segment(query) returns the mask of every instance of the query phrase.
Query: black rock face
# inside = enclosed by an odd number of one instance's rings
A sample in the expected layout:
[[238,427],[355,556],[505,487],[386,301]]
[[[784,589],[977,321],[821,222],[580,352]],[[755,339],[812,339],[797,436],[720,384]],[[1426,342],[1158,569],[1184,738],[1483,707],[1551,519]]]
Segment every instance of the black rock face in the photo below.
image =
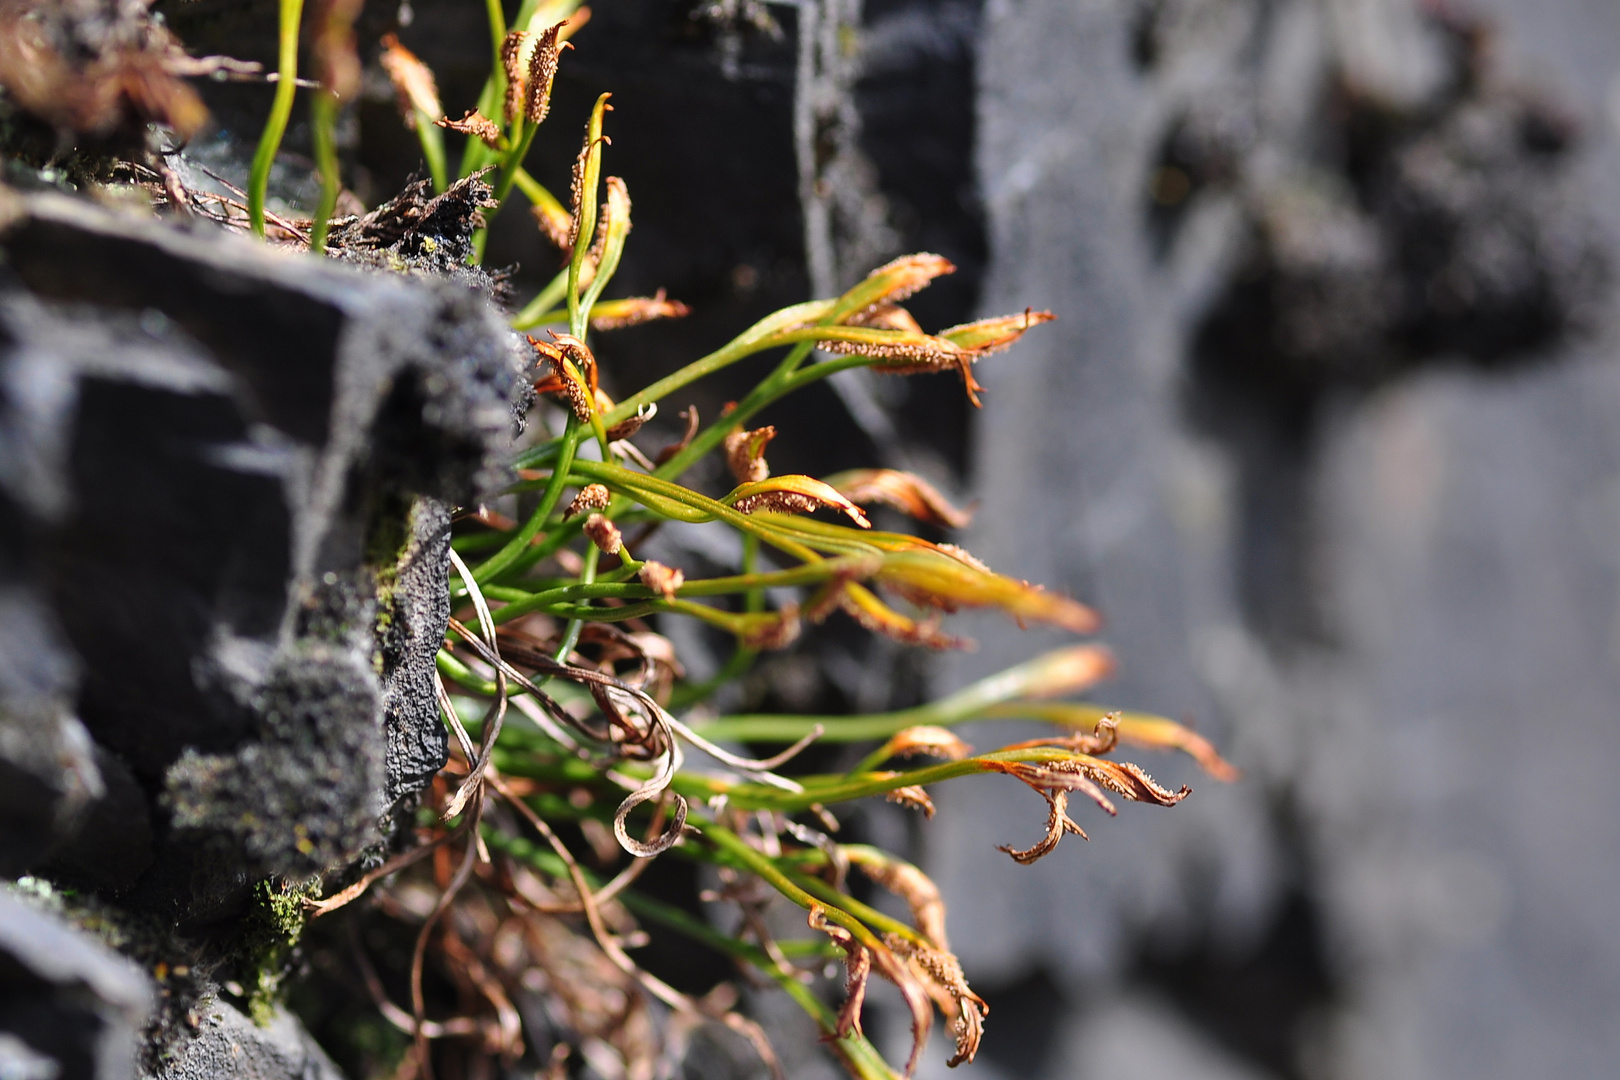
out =
[[41,870],[141,909],[203,926],[232,916],[255,878],[332,871],[379,841],[390,808],[422,787],[445,761],[446,743],[434,701],[431,663],[447,619],[448,509],[499,481],[521,370],[515,341],[485,297],[460,284],[357,271],[276,255],[246,241],[115,218],[86,205],[48,197],[6,205],[0,232],[5,264],[0,286],[0,635],[0,872]]

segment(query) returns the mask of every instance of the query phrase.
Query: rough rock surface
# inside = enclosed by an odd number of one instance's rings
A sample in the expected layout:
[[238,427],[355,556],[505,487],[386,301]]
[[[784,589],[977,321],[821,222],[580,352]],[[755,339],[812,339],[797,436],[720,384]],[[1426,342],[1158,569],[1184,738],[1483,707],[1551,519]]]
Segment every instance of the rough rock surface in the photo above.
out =
[[[337,872],[384,841],[403,808],[445,761],[446,743],[432,692],[432,662],[447,619],[448,509],[500,481],[521,384],[516,341],[485,297],[462,283],[355,270],[274,253],[242,239],[115,217],[79,201],[6,195],[0,218],[0,608],[0,872],[38,872],[187,936],[141,949],[143,961],[201,969],[250,962],[255,881]],[[260,1075],[326,1075],[329,1065],[266,1052]],[[217,1051],[239,1036],[229,1017],[206,1029]],[[215,1062],[182,1075],[220,1075]]]
[[209,1080],[220,1076],[244,1080],[343,1080],[342,1074],[292,1014],[278,1007],[267,1023],[258,1024],[226,1002],[216,1000],[201,1019],[196,1036],[178,1058],[156,1071],[151,1080]]
[[147,976],[133,963],[66,922],[0,889],[0,1076],[22,1080],[83,1080],[134,1076],[138,1035],[153,1001]]

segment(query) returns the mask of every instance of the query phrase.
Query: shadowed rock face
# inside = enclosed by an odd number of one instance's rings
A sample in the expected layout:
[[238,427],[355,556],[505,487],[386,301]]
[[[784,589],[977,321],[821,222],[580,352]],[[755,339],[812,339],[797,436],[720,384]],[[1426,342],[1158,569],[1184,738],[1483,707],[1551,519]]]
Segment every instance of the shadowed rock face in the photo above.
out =
[[136,965],[56,917],[36,909],[6,892],[0,892],[0,1076],[45,1080],[73,1080],[132,1075],[135,1065],[135,1037],[151,1004],[151,985]]
[[499,482],[522,380],[516,342],[486,298],[459,283],[355,271],[275,254],[245,240],[118,220],[85,204],[46,197],[7,201],[0,232],[5,267],[0,282],[0,635],[0,867],[9,877],[32,870],[94,892],[132,919],[150,914],[228,956],[253,881],[337,872],[386,839],[397,815],[443,764],[448,746],[434,700],[432,662],[448,616],[448,508]]

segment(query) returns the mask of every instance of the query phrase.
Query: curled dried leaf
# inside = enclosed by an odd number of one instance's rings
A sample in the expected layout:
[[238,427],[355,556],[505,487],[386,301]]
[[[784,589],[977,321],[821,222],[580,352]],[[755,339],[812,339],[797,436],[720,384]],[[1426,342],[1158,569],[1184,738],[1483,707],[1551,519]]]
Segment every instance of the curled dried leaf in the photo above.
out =
[[387,34],[382,38],[383,51],[379,59],[395,91],[398,108],[408,127],[414,126],[416,112],[428,118],[437,118],[443,115],[435,80],[431,71],[423,62],[401,44],[394,34]]
[[677,591],[684,583],[684,574],[681,570],[650,560],[642,564],[638,572],[638,576],[643,585],[667,599],[673,599]]
[[808,512],[824,506],[840,510],[863,528],[871,528],[870,523],[861,510],[831,486],[807,476],[791,474],[741,484],[725,498],[738,512],[748,514],[763,511],[786,513]]
[[936,811],[935,806],[924,788],[916,785],[908,785],[889,790],[885,794],[886,801],[912,809],[920,810],[927,819],[932,819]]
[[606,554],[618,554],[623,547],[621,533],[614,523],[599,513],[591,513],[582,529],[585,534],[597,548]]
[[[570,335],[553,334],[554,342],[543,342],[532,336],[525,336],[550,373],[533,384],[536,392],[555,396],[564,401],[579,420],[589,422],[594,414],[597,402],[595,379],[596,369],[594,357],[584,345]],[[580,368],[579,360],[586,361],[586,367]]]
[[684,317],[690,313],[689,307],[680,301],[667,299],[664,289],[660,289],[653,297],[634,297],[611,301],[599,301],[593,308],[590,321],[592,328],[599,331],[619,329],[655,320]]
[[604,485],[592,483],[581,488],[565,512],[565,517],[573,517],[583,513],[602,509],[608,506],[611,501],[611,493]]
[[559,42],[559,35],[569,21],[565,20],[550,27],[540,35],[535,45],[528,69],[524,100],[524,114],[528,122],[537,125],[544,121],[549,111],[552,85],[557,70],[561,49],[574,47],[566,41]]
[[971,514],[956,508],[928,482],[913,473],[889,469],[863,469],[842,473],[827,478],[827,482],[852,501],[861,505],[880,503],[891,506],[918,520],[944,528],[962,529],[971,521]]
[[769,478],[770,470],[764,456],[766,447],[777,434],[776,427],[768,425],[754,430],[736,429],[727,434],[724,440],[724,452],[729,469],[738,484],[756,483]]
[[434,122],[436,126],[457,132],[478,139],[491,148],[496,148],[501,138],[501,131],[498,125],[474,109],[469,109],[460,120],[452,120],[448,117],[442,117]]
[[1047,802],[1049,810],[1046,837],[1028,849],[1016,849],[1009,845],[998,845],[998,849],[1006,853],[1022,865],[1030,865],[1047,855],[1057,847],[1063,835],[1070,833],[1089,839],[1086,833],[1068,817],[1066,811],[1068,792],[1062,789],[1047,791],[1037,789]]

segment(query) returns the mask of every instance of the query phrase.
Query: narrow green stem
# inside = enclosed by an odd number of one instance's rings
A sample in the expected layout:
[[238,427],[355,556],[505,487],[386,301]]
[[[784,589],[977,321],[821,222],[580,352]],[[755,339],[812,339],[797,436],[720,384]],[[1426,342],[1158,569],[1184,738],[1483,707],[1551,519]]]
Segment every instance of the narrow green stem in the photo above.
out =
[[339,106],[337,95],[323,88],[315,94],[311,107],[311,121],[316,162],[320,180],[320,193],[311,231],[311,250],[317,254],[324,253],[331,219],[341,187],[341,177],[334,132]]
[[519,312],[510,322],[514,330],[530,329],[550,320],[548,317],[558,303],[562,301],[568,287],[568,272],[565,268],[557,274],[534,299]]
[[574,457],[576,446],[575,435],[580,426],[576,418],[570,415],[560,445],[560,455],[549,484],[533,514],[502,549],[474,570],[474,577],[480,584],[492,580],[509,567],[524,553],[540,530],[559,500]]
[[278,81],[270,112],[251,165],[248,193],[248,204],[251,228],[256,235],[263,236],[265,231],[265,203],[270,171],[284,134],[294,102],[298,64],[298,40],[303,0],[280,0],[279,31]]
[[413,125],[436,193],[444,193],[448,184],[446,155],[442,130],[433,123],[438,117],[431,117],[418,110],[413,113]]

